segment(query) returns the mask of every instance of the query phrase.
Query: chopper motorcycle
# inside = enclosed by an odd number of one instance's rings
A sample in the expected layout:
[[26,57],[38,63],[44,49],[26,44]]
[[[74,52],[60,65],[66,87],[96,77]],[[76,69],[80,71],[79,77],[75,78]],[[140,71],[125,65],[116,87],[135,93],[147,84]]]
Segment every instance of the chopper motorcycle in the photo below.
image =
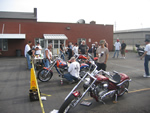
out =
[[[95,67],[94,70],[90,73],[91,72],[87,72],[74,88],[71,91],[67,96],[64,101],[59,110],[58,113],[68,113],[70,109],[75,107],[81,100],[85,95],[88,92],[92,98],[94,98],[97,102],[101,102],[104,103],[104,101],[106,98],[110,98],[115,97],[115,102],[117,102],[117,98],[124,95],[125,92],[128,92],[129,82],[131,80],[127,75],[123,73],[119,73],[115,71],[113,71],[113,74],[111,74],[108,72],[101,70],[96,70],[97,67],[93,61],[92,60],[92,65],[96,66]],[[83,87],[84,91],[82,93],[81,91],[81,87]]]
[[135,46],[137,47],[137,51],[139,56],[142,56],[143,55],[145,51],[144,50],[144,46],[143,48],[139,46],[141,45],[137,44]]
[[[40,81],[45,82],[49,81],[52,77],[53,75],[52,67],[53,68],[54,66],[59,75],[59,77],[63,78],[64,73],[69,71],[68,70],[69,63],[64,61],[64,60],[59,57],[61,56],[56,56],[56,57],[51,64],[50,67],[46,68],[48,67],[44,67],[38,72],[37,77]],[[84,75],[85,72],[89,70],[89,65],[85,63],[81,63],[80,66],[80,73],[81,77],[80,75],[81,78],[83,74]]]

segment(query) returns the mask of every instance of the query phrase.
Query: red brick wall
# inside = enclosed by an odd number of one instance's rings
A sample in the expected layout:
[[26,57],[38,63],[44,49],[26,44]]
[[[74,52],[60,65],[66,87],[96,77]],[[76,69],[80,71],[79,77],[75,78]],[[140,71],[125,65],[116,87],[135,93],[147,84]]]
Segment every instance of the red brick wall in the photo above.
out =
[[[4,34],[5,33],[19,33],[19,24],[21,24],[21,32],[22,34],[26,34],[26,39],[9,39],[8,42],[8,51],[3,51],[3,56],[15,56],[16,54],[16,49],[21,49],[22,51],[22,55],[24,55],[24,49],[25,45],[29,40],[33,42],[34,42],[34,38],[43,38],[43,34],[65,34],[68,38],[67,42],[70,41],[74,43],[76,43],[78,38],[86,38],[87,40],[87,45],[89,46],[96,41],[98,41],[98,42],[102,39],[106,39],[109,45],[109,50],[112,50],[113,48],[113,26],[111,25],[105,25],[107,26],[96,24],[86,24],[68,23],[59,23],[37,22],[33,20],[18,20],[0,19],[0,28],[2,29],[3,24],[5,24]],[[70,27],[70,30],[67,30],[66,27]],[[89,42],[89,37],[91,40],[91,42]],[[0,30],[0,33],[2,33],[2,30]]]

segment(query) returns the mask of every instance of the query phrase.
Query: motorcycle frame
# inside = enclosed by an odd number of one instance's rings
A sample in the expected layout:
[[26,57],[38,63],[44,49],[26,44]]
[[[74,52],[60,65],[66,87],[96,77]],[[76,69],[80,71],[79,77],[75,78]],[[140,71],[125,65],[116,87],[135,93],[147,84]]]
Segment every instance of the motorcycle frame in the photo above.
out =
[[73,96],[78,97],[78,100],[72,105],[75,107],[85,95],[88,91],[91,87],[92,89],[92,85],[96,82],[97,78],[96,78],[92,75],[95,75],[102,71],[103,70],[101,70],[97,72],[96,70],[97,66],[96,67],[91,73],[87,72],[83,77],[77,84],[78,85],[75,85],[73,89],[71,91],[66,97],[65,100],[68,99],[69,96],[73,94],[74,94],[74,92],[76,89],[81,83],[82,82],[83,82],[86,77],[89,76],[92,78],[93,78],[93,80],[89,87],[82,93],[82,94],[81,96],[79,91],[77,95],[77,93],[76,91],[76,95]]

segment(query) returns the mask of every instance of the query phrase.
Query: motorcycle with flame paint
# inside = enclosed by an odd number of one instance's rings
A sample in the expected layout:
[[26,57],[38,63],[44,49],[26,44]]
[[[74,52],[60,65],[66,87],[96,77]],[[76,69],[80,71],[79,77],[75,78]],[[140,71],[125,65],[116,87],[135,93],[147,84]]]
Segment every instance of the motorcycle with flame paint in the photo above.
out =
[[[51,64],[50,67],[46,68],[48,67],[44,67],[40,70],[39,71],[37,75],[37,77],[40,81],[45,82],[49,81],[52,77],[53,76],[53,72],[52,70],[54,66],[56,70],[59,75],[59,77],[63,78],[64,73],[67,73],[68,72],[68,68],[69,66],[70,60],[67,62],[62,59],[61,59],[60,55],[57,56],[56,54],[56,57]],[[81,79],[82,77],[89,69],[89,65],[85,63],[81,62],[80,63],[80,75]],[[85,60],[89,59],[84,55],[79,55],[75,57],[77,58],[75,59],[78,61]]]
[[[117,102],[117,98],[124,95],[125,92],[128,92],[129,82],[131,80],[127,75],[123,73],[119,73],[115,71],[111,72],[112,73],[101,70],[97,70],[96,71],[97,67],[94,62],[95,61],[90,61],[93,66],[95,67],[92,72],[87,72],[83,77],[71,91],[67,96],[64,101],[60,108],[58,113],[68,113],[70,109],[75,107],[81,100],[85,95],[88,92],[92,98],[93,98],[98,102],[106,103],[103,101],[108,98],[115,98],[115,101],[113,102]],[[84,90],[84,91],[81,90],[82,86]]]

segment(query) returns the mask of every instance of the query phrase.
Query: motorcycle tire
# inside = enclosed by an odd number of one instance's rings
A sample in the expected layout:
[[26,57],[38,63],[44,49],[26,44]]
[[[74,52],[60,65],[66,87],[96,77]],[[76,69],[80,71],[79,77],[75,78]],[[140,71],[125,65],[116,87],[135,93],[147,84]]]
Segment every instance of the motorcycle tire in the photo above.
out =
[[68,113],[72,106],[71,105],[72,101],[76,98],[73,94],[69,96],[64,102],[61,106],[58,112],[59,113]]
[[[52,78],[52,75],[53,75],[51,71],[48,74],[47,73],[49,71],[47,69],[42,69],[38,72],[38,78],[41,82],[46,82],[49,81]],[[46,74],[47,74],[47,75]],[[46,76],[45,76],[46,75]]]
[[[126,82],[122,84],[119,88],[117,92],[118,92],[118,96],[121,97],[119,96],[123,96],[126,91],[127,88],[128,90],[129,85],[129,81],[126,81]],[[126,88],[126,89],[125,90],[125,88]]]

